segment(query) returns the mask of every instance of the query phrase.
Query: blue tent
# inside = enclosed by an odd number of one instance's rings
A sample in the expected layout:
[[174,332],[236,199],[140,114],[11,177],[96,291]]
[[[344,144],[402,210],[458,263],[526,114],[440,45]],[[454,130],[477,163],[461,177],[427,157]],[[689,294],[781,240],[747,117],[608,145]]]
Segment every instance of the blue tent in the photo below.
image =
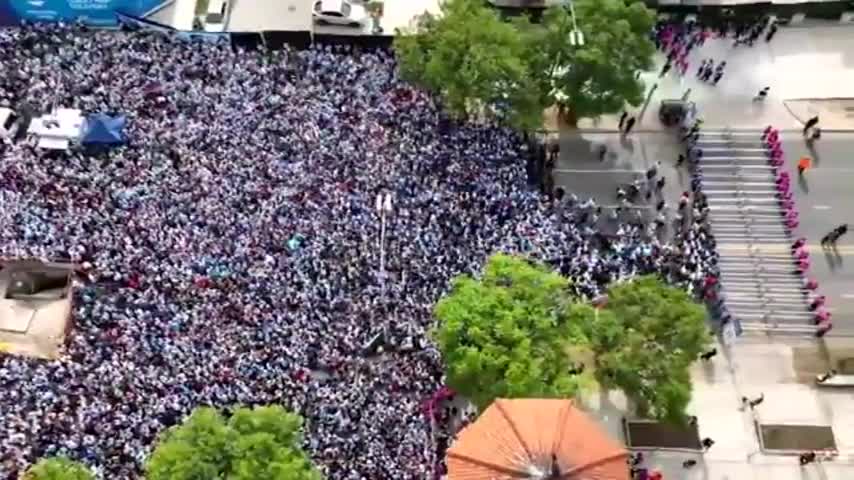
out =
[[94,114],[87,117],[84,129],[84,133],[81,139],[81,143],[85,145],[116,145],[123,144],[127,141],[123,132],[126,122],[126,117],[122,115],[114,117],[104,114]]

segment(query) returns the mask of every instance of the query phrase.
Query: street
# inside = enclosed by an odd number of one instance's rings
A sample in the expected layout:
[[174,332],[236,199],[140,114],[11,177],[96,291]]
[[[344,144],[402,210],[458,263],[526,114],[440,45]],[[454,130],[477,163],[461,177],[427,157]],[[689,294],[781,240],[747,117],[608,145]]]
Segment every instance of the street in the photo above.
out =
[[[661,100],[680,98],[688,91],[690,100],[696,102],[707,127],[760,128],[773,124],[786,130],[799,128],[803,119],[815,114],[834,111],[834,117],[840,117],[838,105],[849,102],[854,96],[854,28],[841,26],[820,27],[783,27],[770,43],[760,42],[751,47],[742,46],[733,48],[731,40],[711,40],[689,56],[690,66],[685,78],[672,74],[659,79],[659,71],[665,60],[660,54],[653,71],[641,74],[648,90],[653,90],[648,107],[635,130],[661,131],[662,127],[656,114]],[[715,86],[697,80],[694,73],[698,64],[709,57],[717,62],[725,60],[727,65],[723,79]],[[595,119],[586,119],[579,125],[583,128],[615,130],[619,113]],[[854,121],[849,117],[824,125],[829,129],[854,128]],[[770,87],[769,97],[762,103],[751,101],[759,90],[766,86]],[[640,106],[635,109],[636,114],[642,110]]]
[[[583,134],[562,135],[558,183],[565,184],[582,198],[593,197],[602,205],[611,204],[616,186],[631,180],[659,159],[669,183],[665,196],[671,198],[690,180],[673,168],[678,149],[672,132],[665,131],[657,117],[658,104],[664,99],[681,97],[688,90],[708,128],[758,132],[770,124],[782,129],[782,141],[800,222],[796,235],[806,237],[812,261],[809,276],[816,278],[833,314],[834,328],[820,343],[806,334],[783,336],[747,332],[730,346],[717,346],[721,353],[709,362],[697,362],[692,373],[693,397],[689,412],[698,415],[699,436],[716,439],[716,445],[701,455],[663,449],[644,450],[647,465],[660,470],[666,478],[690,480],[795,479],[847,480],[853,477],[854,433],[850,390],[815,388],[815,375],[843,366],[854,354],[854,233],[840,239],[837,249],[825,252],[818,243],[829,230],[851,219],[854,171],[849,152],[854,152],[854,123],[849,105],[854,94],[854,29],[830,26],[825,28],[784,28],[771,43],[735,50],[727,42],[712,42],[692,56],[689,76],[658,79],[658,71],[642,75],[650,86],[658,84],[629,144],[621,144],[616,130],[619,114],[582,122]],[[831,427],[839,457],[801,467],[794,451],[790,456],[766,451],[756,432],[780,426]],[[616,435],[623,435],[621,420],[627,407],[626,399],[612,393],[598,392],[585,402]],[[727,74],[716,88],[695,80],[693,70],[702,58],[727,59]],[[813,152],[809,152],[799,132],[803,121],[818,114],[826,131]],[[721,257],[735,263],[748,250],[734,233],[731,239],[719,240]],[[785,240],[755,234],[767,256],[790,253]],[[796,162],[803,155],[814,156],[813,168],[806,173],[803,182],[797,182]],[[595,145],[605,141],[618,158],[600,163],[595,153]],[[712,167],[706,180],[716,189],[725,191],[727,179]],[[743,396],[754,398],[762,394],[766,400],[754,409],[743,409],[739,401]],[[771,93],[765,103],[752,102],[753,95],[763,86],[771,86]],[[768,196],[759,184],[741,186],[747,196]],[[689,470],[681,466],[686,459],[695,459],[700,463]],[[784,304],[784,292],[768,292]],[[737,148],[732,157],[751,157]]]
[[854,205],[852,201],[854,181],[854,167],[851,163],[851,153],[854,149],[854,133],[825,133],[810,152],[800,134],[794,132],[784,135],[784,148],[788,169],[793,178],[797,178],[796,163],[801,156],[807,155],[813,159],[813,167],[806,172],[802,181],[793,182],[793,191],[800,216],[798,235],[806,238],[811,246],[811,273],[819,282],[819,292],[827,296],[834,322],[834,329],[830,335],[854,335],[854,253],[854,235],[843,236],[834,249],[822,249],[819,245],[820,239],[834,228],[842,224],[851,223],[854,227]]

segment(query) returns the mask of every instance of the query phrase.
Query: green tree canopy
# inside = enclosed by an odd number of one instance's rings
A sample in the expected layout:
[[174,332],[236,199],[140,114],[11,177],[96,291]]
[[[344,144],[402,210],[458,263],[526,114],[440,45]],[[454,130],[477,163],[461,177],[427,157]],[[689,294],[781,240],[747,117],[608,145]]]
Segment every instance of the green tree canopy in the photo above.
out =
[[[399,32],[395,40],[395,49],[405,78],[439,95],[450,112],[462,117],[490,111],[493,106],[500,105],[508,124],[522,128],[541,127],[543,107],[556,105],[572,125],[580,118],[618,112],[628,105],[637,106],[644,100],[644,83],[637,78],[637,73],[651,69],[655,48],[649,36],[654,23],[654,13],[640,1],[620,0],[574,0],[575,23],[568,6],[554,6],[546,10],[541,23],[534,25],[522,17],[506,23],[482,0],[449,0],[441,5],[441,13],[435,17],[425,13],[414,32]],[[573,44],[575,26],[583,35],[584,42]]]
[[454,279],[452,291],[439,301],[434,311],[440,322],[432,333],[445,360],[448,385],[482,408],[498,397],[572,397],[595,381],[604,389],[620,389],[632,400],[640,415],[674,423],[682,423],[691,395],[690,366],[712,341],[705,322],[705,309],[681,289],[669,286],[655,276],[647,276],[614,285],[609,289],[605,308],[596,309],[589,303],[573,298],[567,288],[569,281],[548,268],[519,257],[497,254],[488,259],[481,279],[463,275]]
[[398,32],[394,45],[402,74],[406,79],[435,93],[440,97],[446,110],[458,117],[467,118],[484,115],[493,118],[497,115],[511,125],[522,128],[536,128],[542,124],[541,94],[536,90],[537,83],[529,70],[526,46],[517,29],[499,19],[497,13],[480,0],[448,0],[442,3],[440,15],[434,16],[426,13],[420,18],[418,28],[412,32]]
[[146,465],[146,480],[320,480],[321,476],[301,447],[302,418],[278,406],[254,407],[253,409],[238,407],[228,420],[215,409],[205,407],[196,409],[183,423],[164,432],[158,444]]
[[94,480],[94,477],[89,468],[82,464],[74,461],[66,457],[49,457],[40,460],[28,469],[24,476],[24,480]]
[[711,342],[704,308],[693,300],[684,290],[669,286],[655,276],[644,276],[632,281],[613,285],[609,288],[607,306],[596,314],[587,305],[574,305],[574,316],[585,316],[595,320],[587,323],[586,335],[596,358],[596,377],[604,388],[619,388],[636,404],[639,414],[670,422],[681,422],[685,417],[685,410],[691,398],[691,382],[688,368],[708,348]]
[[541,265],[534,264],[522,258],[499,254],[488,259],[481,280],[464,275],[453,280],[453,291],[437,303],[435,313],[440,322],[433,334],[447,365],[447,384],[482,408],[498,397],[570,397],[577,394],[584,381],[583,375],[569,373],[573,366],[567,351],[572,343],[572,330],[562,316],[569,281]]
[[[639,2],[628,2],[624,0],[573,0],[576,18],[574,23],[569,9],[563,5],[546,9],[540,28],[524,28],[532,70],[536,72],[540,91],[548,93],[546,104],[557,105],[572,125],[580,118],[619,112],[627,105],[638,106],[644,99],[644,83],[637,78],[637,73],[651,69],[655,48],[649,37],[654,23],[654,13]],[[583,34],[584,44],[572,44],[571,39],[575,24]]]

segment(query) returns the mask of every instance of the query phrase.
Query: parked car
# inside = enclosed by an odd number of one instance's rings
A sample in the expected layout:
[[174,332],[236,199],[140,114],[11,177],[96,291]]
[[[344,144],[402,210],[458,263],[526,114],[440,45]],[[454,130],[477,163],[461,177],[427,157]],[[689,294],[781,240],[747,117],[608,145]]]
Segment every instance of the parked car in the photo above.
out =
[[362,27],[371,18],[363,5],[353,3],[347,0],[318,0],[314,3],[313,10],[313,16],[317,24],[327,24],[342,25],[354,27]]

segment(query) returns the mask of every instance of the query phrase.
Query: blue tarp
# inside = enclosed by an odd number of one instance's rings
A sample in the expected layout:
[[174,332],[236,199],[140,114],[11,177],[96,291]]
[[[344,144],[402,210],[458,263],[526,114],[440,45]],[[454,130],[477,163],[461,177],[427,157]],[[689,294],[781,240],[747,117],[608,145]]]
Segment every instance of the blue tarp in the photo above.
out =
[[122,115],[113,117],[105,114],[94,114],[87,117],[84,132],[80,142],[85,145],[116,145],[125,143],[126,140],[123,132],[126,122],[126,117]]

